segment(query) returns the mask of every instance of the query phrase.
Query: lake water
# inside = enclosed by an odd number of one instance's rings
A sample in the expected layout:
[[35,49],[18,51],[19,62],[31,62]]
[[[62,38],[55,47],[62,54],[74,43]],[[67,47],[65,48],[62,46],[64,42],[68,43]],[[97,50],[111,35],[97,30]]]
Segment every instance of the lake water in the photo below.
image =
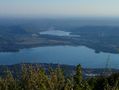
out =
[[39,34],[44,35],[48,35],[59,36],[63,36],[76,37],[80,37],[80,35],[71,35],[71,32],[64,31],[60,30],[56,30],[52,29],[54,30],[50,30],[39,32]]
[[111,67],[115,68],[119,68],[119,55],[117,54],[102,53],[102,52],[98,54],[93,50],[83,46],[74,47],[72,46],[50,46],[48,47],[42,47],[27,49],[23,49],[19,51],[21,52],[6,52],[8,53],[4,52],[0,53],[0,64],[8,64],[25,63],[55,63],[64,64],[75,65],[80,64],[84,67],[93,68],[100,68],[105,67],[108,56],[109,55],[110,55],[110,59],[109,63],[111,66]]
[[46,30],[48,31],[38,32],[41,34],[49,35],[62,36],[69,36],[70,34],[70,32],[63,31],[59,30]]

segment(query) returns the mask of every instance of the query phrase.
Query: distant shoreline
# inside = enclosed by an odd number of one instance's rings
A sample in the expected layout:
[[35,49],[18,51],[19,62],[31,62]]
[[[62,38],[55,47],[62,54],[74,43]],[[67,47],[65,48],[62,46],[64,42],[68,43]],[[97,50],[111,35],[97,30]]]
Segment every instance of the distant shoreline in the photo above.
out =
[[[65,75],[69,75],[68,76],[73,74],[71,73],[75,73],[76,66],[63,64],[56,64],[48,63],[50,64],[46,63],[23,63],[25,64],[22,63],[20,64],[6,65],[0,65],[0,75],[5,75],[2,73],[6,70],[9,70],[15,73],[13,73],[15,76],[16,72],[19,76],[20,74],[20,73],[22,70],[22,66],[25,65],[26,67],[30,66],[35,67],[39,67],[43,68],[47,73],[49,68],[49,67],[53,69],[55,69],[60,66],[60,68],[64,70],[65,71]],[[103,73],[104,73],[105,69],[106,68],[82,68],[83,73],[83,77],[89,77],[87,75],[93,74],[94,75],[99,75]],[[119,73],[119,69],[116,69],[112,68],[111,71],[111,73]],[[17,71],[17,72],[14,71],[18,70]]]
[[83,46],[88,48],[91,49],[95,50],[95,53],[100,53],[101,52],[106,53],[119,54],[119,51],[115,49],[116,50],[112,49],[107,49],[103,48],[105,49],[101,48],[101,49],[98,47],[96,47],[92,45],[93,46],[89,45],[80,45],[82,44],[78,45],[74,44],[75,45],[71,44],[70,45],[68,44],[56,44],[52,45],[54,44],[45,45],[41,45],[35,44],[37,45],[33,44],[35,45],[21,46],[16,48],[12,50],[13,49],[9,50],[7,49],[3,49],[1,50],[0,48],[0,53],[4,52],[2,53],[7,52],[19,52],[20,50],[27,49],[35,48],[42,47],[47,47],[60,46],[65,46],[78,47]]

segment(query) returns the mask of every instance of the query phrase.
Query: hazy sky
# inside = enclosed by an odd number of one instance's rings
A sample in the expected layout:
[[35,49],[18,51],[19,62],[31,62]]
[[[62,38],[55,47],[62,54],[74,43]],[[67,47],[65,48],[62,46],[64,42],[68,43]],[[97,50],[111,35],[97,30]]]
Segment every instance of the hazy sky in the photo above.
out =
[[0,0],[0,16],[24,16],[28,17],[33,16],[42,16],[46,17],[53,16],[65,16],[69,17],[71,16],[75,17],[82,16],[114,16],[119,16],[119,0]]

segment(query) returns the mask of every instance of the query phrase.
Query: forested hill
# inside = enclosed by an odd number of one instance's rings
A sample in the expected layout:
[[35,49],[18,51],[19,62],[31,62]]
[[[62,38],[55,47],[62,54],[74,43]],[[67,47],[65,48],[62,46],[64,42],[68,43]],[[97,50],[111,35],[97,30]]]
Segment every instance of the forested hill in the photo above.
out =
[[17,25],[15,26],[0,26],[0,36],[8,37],[6,36],[11,37],[19,35],[27,34],[27,33],[21,26]]

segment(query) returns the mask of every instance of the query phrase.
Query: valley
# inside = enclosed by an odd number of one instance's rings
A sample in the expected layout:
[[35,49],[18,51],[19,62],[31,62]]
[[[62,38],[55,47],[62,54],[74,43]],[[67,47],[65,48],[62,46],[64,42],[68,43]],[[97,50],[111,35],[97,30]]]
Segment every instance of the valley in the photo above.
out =
[[[78,25],[76,26],[72,26],[65,24],[64,23],[63,27],[60,26],[61,22],[54,23],[56,24],[55,26],[53,22],[52,24],[50,21],[52,27],[49,26],[49,25],[45,27],[45,26],[48,21],[43,23],[39,22],[39,24],[37,21],[38,26],[35,28],[34,28],[36,24],[30,26],[30,24],[23,25],[17,24],[19,25],[10,25],[8,26],[0,25],[0,51],[3,52],[16,52],[24,48],[29,48],[45,46],[55,46],[60,45],[79,46],[86,46],[86,47],[94,49],[96,53],[102,52],[115,53],[119,53],[119,27],[115,26],[85,26],[79,27]],[[50,34],[47,34],[47,30],[48,32]],[[57,32],[60,34],[59,36],[57,33]],[[55,32],[56,34],[56,35],[54,34]],[[70,32],[70,36],[69,34]]]

